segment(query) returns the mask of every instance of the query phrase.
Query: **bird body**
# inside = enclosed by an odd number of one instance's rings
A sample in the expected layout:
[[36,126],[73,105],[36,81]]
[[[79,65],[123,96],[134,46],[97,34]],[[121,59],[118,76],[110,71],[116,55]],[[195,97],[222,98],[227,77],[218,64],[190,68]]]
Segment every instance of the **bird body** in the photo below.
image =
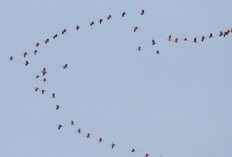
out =
[[76,30],[79,30],[80,26],[78,24],[76,27]]
[[67,31],[66,30],[67,29],[62,30],[62,34],[63,34]]
[[71,121],[70,125],[74,125],[74,121]]
[[57,38],[58,36],[56,33],[53,37],[53,39]]
[[140,14],[140,15],[144,15],[145,13],[145,11],[143,9]]
[[52,96],[52,98],[55,98],[55,93],[53,93]]
[[126,14],[126,12],[122,12],[122,16],[123,18]]
[[90,24],[90,26],[94,25],[94,21],[93,20]]
[[57,110],[61,107],[59,105],[56,105],[56,110]]
[[103,141],[101,137],[100,137],[98,141],[101,143]]
[[27,62],[26,60],[24,64],[27,66],[29,64],[28,60]]
[[62,126],[60,123],[58,126],[58,130],[60,130]]
[[115,146],[115,144],[113,142],[111,145],[112,150]]
[[134,31],[135,32],[136,32],[138,28],[136,25],[133,29]]
[[63,69],[66,69],[68,66],[68,64],[65,64],[63,67]]

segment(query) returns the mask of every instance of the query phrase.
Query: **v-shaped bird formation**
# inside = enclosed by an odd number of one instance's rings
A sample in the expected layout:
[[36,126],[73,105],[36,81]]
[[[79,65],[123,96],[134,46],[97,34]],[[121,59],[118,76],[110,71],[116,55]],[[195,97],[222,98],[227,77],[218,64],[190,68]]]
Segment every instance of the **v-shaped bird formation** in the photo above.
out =
[[[176,43],[184,42],[189,42],[196,43],[203,42],[212,38],[217,37],[225,37],[232,33],[232,28],[224,31],[220,31],[219,34],[216,34],[210,33],[207,35],[203,35],[199,37],[195,37],[191,39],[187,37],[182,38],[176,37],[172,37],[174,36],[170,35],[165,39],[169,42]],[[36,56],[38,52],[37,48],[41,47],[40,46],[49,44],[49,43],[51,39],[55,40],[57,38],[61,37],[67,33],[68,33],[68,31],[65,27],[60,33],[55,34],[51,37],[46,38],[43,42],[36,42],[35,45],[35,49],[31,51],[32,53],[27,52],[23,52],[21,57],[26,59],[28,55],[32,55]],[[45,83],[48,79],[46,77],[48,72],[46,67],[43,67],[42,70],[35,75],[35,79],[39,79],[41,81]],[[111,20],[114,16],[110,14],[109,14],[106,19],[101,18],[100,17],[98,21],[93,21],[89,22],[89,26],[92,27],[97,24],[102,24],[107,21]],[[56,98],[56,94],[55,92],[49,93],[47,93],[46,89],[45,89],[38,87],[34,87],[34,91],[43,94],[47,94],[50,98],[54,99]],[[85,134],[83,137],[87,139],[91,139],[91,133],[87,131],[86,134],[82,132],[83,128],[78,127],[80,128],[76,128],[76,133],[79,134]],[[149,40],[151,41],[148,45],[156,46],[159,42],[158,42],[154,39]],[[99,136],[96,140],[100,144],[106,141],[108,140],[104,140],[102,136]],[[121,147],[110,141],[109,146],[112,150],[116,147]],[[132,31],[135,33],[141,29],[137,26],[133,26],[133,27]],[[138,152],[137,149],[133,148],[128,148],[128,149],[131,153],[135,153]],[[69,68],[69,66],[66,62],[66,64],[62,65],[61,69],[65,70]],[[58,124],[57,127],[58,130],[62,130],[65,125],[63,124]],[[54,109],[58,110],[62,109],[62,106],[55,104]],[[127,14],[124,10],[121,14],[121,18],[126,18]],[[67,126],[71,126],[75,127],[76,125],[73,120],[71,120],[69,125]],[[144,16],[145,14],[145,10],[141,10],[138,16]],[[139,46],[135,50],[141,52],[143,49],[141,45],[137,45]],[[148,157],[150,156],[149,153],[144,152],[146,153],[141,153],[141,156]],[[79,31],[81,27],[78,24],[74,27],[76,31]],[[8,58],[12,63],[15,59],[15,56],[11,56]],[[29,66],[30,62],[27,60],[24,62],[25,66]],[[155,51],[154,49],[154,54],[159,55],[160,51],[156,49]]]

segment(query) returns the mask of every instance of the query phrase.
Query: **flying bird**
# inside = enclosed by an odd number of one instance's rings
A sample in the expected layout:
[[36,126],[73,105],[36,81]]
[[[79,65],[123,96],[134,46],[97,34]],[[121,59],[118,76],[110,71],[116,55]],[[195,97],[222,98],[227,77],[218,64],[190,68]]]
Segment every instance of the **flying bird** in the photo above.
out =
[[39,75],[34,76],[36,77],[37,80],[40,76],[41,75]]
[[136,49],[139,51],[141,51],[141,46],[140,46]]
[[59,105],[56,105],[56,110],[57,110],[61,107]]
[[11,61],[13,61],[13,56],[10,56],[9,59]]
[[46,93],[45,92],[45,90],[41,90],[42,94]]
[[81,133],[81,129],[80,127],[77,131],[79,134]]
[[126,14],[126,12],[122,12],[122,16],[123,18]]
[[90,133],[89,133],[84,137],[89,138],[90,138]]
[[135,152],[135,149],[132,149],[131,152]]
[[201,39],[202,43],[205,39],[205,36],[202,36]]
[[62,126],[60,123],[58,126],[58,130],[60,130]]
[[220,30],[219,36],[221,37],[223,34],[222,30],[221,32]]
[[94,25],[94,21],[93,20],[90,24],[90,26]]
[[66,69],[68,66],[68,64],[65,64],[63,67],[63,69]]
[[37,47],[40,45],[37,41],[36,46]]
[[76,30],[79,30],[80,26],[78,24],[76,27]]
[[154,39],[152,39],[152,45],[155,45],[156,43]]
[[184,38],[183,41],[188,41],[188,39],[186,38]]
[[53,39],[57,38],[58,36],[56,33],[53,37]]
[[52,98],[55,98],[55,93],[53,93],[52,96]]
[[145,14],[145,11],[143,9],[140,14],[143,15]]
[[133,28],[134,32],[136,32],[138,28],[137,26]]
[[24,64],[27,66],[29,64],[28,60],[27,62],[26,60]]
[[178,42],[178,38],[174,38],[176,39],[173,41],[177,43]]
[[49,41],[49,38],[48,38],[44,41],[45,43],[46,45]]
[[67,31],[66,30],[67,29],[62,30],[62,34],[63,34]]
[[112,150],[115,146],[115,144],[113,142],[111,145]]
[[149,157],[149,154],[145,154],[145,157]]
[[36,93],[39,89],[38,87],[35,87],[35,88]]
[[193,41],[195,43],[197,43],[197,38],[195,37]]
[[72,120],[70,124],[70,125],[74,125],[74,121]]
[[40,81],[46,82],[47,81],[46,78],[44,78]]
[[47,73],[46,68],[42,68],[44,69],[41,71],[43,75],[43,76]]
[[160,54],[159,50],[158,50],[154,53],[159,54]]
[[36,50],[33,51],[34,55],[37,55],[38,51]]
[[28,53],[26,52],[23,53],[24,59],[26,57]]
[[111,19],[112,17],[112,15],[109,15],[107,18],[107,20]]
[[100,137],[98,141],[99,141],[100,144],[102,141],[103,141],[101,137]]
[[211,34],[210,32],[209,38],[212,38],[213,36],[212,32]]
[[102,19],[99,19],[99,20],[100,25],[103,21]]
[[169,35],[167,40],[170,42],[171,41],[172,41],[171,35]]

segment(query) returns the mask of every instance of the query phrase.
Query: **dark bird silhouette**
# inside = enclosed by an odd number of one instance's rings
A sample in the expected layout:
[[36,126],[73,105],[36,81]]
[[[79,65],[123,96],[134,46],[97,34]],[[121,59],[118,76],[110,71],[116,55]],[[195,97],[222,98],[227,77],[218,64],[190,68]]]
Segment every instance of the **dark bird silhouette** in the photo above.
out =
[[45,92],[45,90],[41,90],[42,94],[46,93]]
[[195,43],[197,43],[197,38],[195,37],[193,41]]
[[81,129],[80,127],[77,131],[79,134],[81,133]]
[[66,30],[67,29],[62,30],[62,34],[63,34],[67,31]]
[[58,130],[60,130],[62,126],[60,123],[58,126]]
[[145,154],[145,157],[149,157],[149,154]]
[[122,12],[122,16],[123,18],[126,14],[126,12]]
[[140,46],[136,49],[139,51],[141,51],[141,46]]
[[143,15],[145,14],[145,11],[143,9],[140,14]]
[[169,35],[167,40],[170,42],[171,40],[172,42],[172,38],[171,35]]
[[36,77],[37,80],[40,76],[41,75],[39,75],[34,76]]
[[89,138],[90,138],[90,133],[89,133],[84,137]]
[[188,39],[186,38],[184,38],[183,41],[188,41]]
[[10,56],[9,59],[11,61],[13,61],[13,56]]
[[205,36],[202,36],[201,39],[202,43],[205,39]]
[[45,45],[46,44],[49,42],[49,38],[48,37],[45,41]]
[[40,45],[37,41],[36,46],[37,47]]
[[90,24],[90,26],[94,25],[94,21],[93,20]]
[[66,69],[68,66],[68,64],[65,64],[63,67],[63,69]]
[[70,125],[74,125],[74,121],[71,121]]
[[100,144],[102,141],[103,141],[101,137],[100,137],[98,141],[99,141]]
[[57,38],[58,36],[56,33],[53,37],[53,39]]
[[135,149],[132,149],[131,152],[135,152]]
[[103,21],[102,19],[99,19],[99,20],[100,25]]
[[26,57],[28,53],[26,52],[23,53],[24,59]]
[[47,80],[48,79],[44,78],[40,81],[46,82]]
[[159,50],[158,50],[154,53],[159,54],[160,54]]
[[53,93],[52,96],[52,98],[55,98],[55,93]]
[[109,15],[107,18],[107,20],[111,19],[112,17],[112,15]]
[[35,87],[35,88],[36,93],[39,89],[38,87]]
[[222,30],[221,32],[220,30],[219,36],[221,37],[223,34]]
[[152,45],[155,45],[156,43],[154,39],[152,39]]
[[43,75],[43,76],[47,73],[46,68],[42,68],[44,69],[41,71]]
[[56,105],[56,110],[57,110],[61,107],[59,105]]
[[178,38],[174,38],[176,39],[173,41],[177,43],[178,42]]
[[33,51],[34,55],[37,55],[38,51],[36,50]]
[[79,30],[80,28],[80,26],[78,24],[76,27],[76,30]]
[[112,150],[115,146],[115,144],[113,142],[111,145]]
[[137,26],[133,28],[134,32],[136,32],[138,28]]
[[26,60],[24,64],[27,66],[29,64],[28,60],[27,62]]
[[209,38],[213,38],[213,34],[211,33],[210,32]]

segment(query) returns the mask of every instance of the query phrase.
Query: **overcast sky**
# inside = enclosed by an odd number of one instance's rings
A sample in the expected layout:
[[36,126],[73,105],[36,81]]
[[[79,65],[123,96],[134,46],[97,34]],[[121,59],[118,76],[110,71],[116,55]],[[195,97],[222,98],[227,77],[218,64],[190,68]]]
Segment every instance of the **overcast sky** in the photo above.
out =
[[[232,157],[232,74],[231,70],[232,64],[232,33],[224,38],[217,35],[220,31],[225,31],[232,28],[231,11],[232,0],[129,0],[31,0],[0,0],[0,7],[0,74],[0,156],[9,157],[15,156],[20,157],[74,157],[78,156],[89,157],[116,157],[120,156],[135,157],[143,157],[147,152],[153,157]],[[35,78],[45,66],[48,72],[45,76],[48,82],[42,82],[43,77]],[[165,39],[171,34],[173,38],[178,37],[179,43],[169,42]],[[201,42],[199,37],[208,35],[213,32],[214,37]],[[198,43],[181,41],[185,36],[189,39],[198,38]],[[41,89],[45,89],[45,95],[33,90],[37,86]],[[80,127],[84,133],[78,135],[75,131]],[[90,140],[84,137],[88,132],[92,133]],[[43,44],[46,37],[51,40],[47,45]],[[113,149],[109,148],[112,141],[117,146]],[[103,137],[103,143],[96,142],[99,137]],[[62,36],[61,32],[65,27],[68,31]],[[39,50],[37,56],[32,55],[35,49]],[[41,46],[36,49],[35,42],[40,42]],[[123,10],[127,13],[125,17],[120,17]],[[58,124],[63,124],[61,130],[56,129]],[[97,22],[101,17],[104,21],[101,25]],[[30,63],[27,67],[23,64],[27,59]],[[157,45],[151,45],[152,38],[156,41]],[[62,69],[63,64],[68,64],[68,69]],[[56,93],[56,99],[51,98],[51,93]],[[140,15],[141,9],[145,9],[145,15]],[[61,105],[59,110],[54,109],[56,104]],[[135,25],[139,28],[136,32],[132,32]],[[57,33],[58,37],[53,41],[52,36]],[[29,53],[24,60],[23,55],[25,51]],[[71,119],[75,122],[75,126],[70,126]],[[95,25],[89,26],[90,21],[95,21]],[[108,21],[107,16],[111,14],[113,18]],[[80,26],[79,31],[74,30],[76,25]],[[136,49],[139,45],[142,49],[139,53]],[[133,147],[137,151],[133,153],[129,152]],[[10,63],[9,56],[13,56],[14,60]],[[156,55],[155,50],[159,50],[160,54]]]

